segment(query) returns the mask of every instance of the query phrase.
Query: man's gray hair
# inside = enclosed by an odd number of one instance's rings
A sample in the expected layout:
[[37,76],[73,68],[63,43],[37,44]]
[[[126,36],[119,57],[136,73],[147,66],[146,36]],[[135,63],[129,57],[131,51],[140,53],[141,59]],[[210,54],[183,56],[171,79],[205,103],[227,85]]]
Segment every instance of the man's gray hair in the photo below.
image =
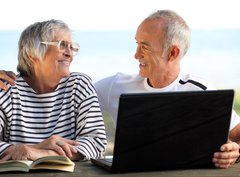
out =
[[165,33],[164,35],[163,50],[165,54],[171,46],[174,45],[178,45],[180,48],[180,56],[183,57],[187,52],[190,46],[191,40],[191,31],[184,19],[175,12],[170,10],[160,10],[151,14],[147,19],[161,19],[164,23],[165,28],[164,29]]

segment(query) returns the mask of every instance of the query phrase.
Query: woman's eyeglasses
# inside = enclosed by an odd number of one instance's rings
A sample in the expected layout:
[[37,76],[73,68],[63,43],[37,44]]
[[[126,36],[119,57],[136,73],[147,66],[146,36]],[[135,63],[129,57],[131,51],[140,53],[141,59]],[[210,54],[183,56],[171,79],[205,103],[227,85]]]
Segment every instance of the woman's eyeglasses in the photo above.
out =
[[71,43],[61,40],[62,41],[52,42],[46,42],[44,41],[40,43],[42,44],[49,45],[58,46],[56,47],[60,50],[58,51],[63,51],[67,49],[70,49],[72,51],[73,55],[76,55],[78,53],[80,46],[78,43]]

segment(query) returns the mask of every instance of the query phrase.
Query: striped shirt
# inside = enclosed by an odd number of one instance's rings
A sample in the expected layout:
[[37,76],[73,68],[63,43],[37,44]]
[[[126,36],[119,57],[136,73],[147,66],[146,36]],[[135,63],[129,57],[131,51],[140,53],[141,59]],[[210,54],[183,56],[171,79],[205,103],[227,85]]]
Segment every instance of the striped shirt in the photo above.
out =
[[85,156],[85,159],[95,158],[99,158],[105,150],[107,142],[104,124],[96,92],[91,80],[87,75],[79,73],[71,73],[69,77],[62,79],[55,90],[52,93],[38,94],[26,83],[22,77],[17,76],[16,85],[12,86],[8,85],[10,88],[6,91],[0,89],[0,131],[1,135],[0,148],[0,155],[6,150],[9,145],[21,143],[32,144],[36,144],[48,138],[52,135],[59,135],[62,137],[80,142],[76,149]]

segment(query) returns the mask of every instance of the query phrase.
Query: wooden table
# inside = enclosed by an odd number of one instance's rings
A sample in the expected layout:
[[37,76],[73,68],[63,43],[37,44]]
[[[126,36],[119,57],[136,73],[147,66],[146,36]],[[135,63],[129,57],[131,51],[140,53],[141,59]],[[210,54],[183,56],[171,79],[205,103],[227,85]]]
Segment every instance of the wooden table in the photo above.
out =
[[240,176],[240,164],[236,164],[232,167],[228,169],[198,169],[182,170],[160,171],[150,172],[128,173],[113,174],[106,171],[94,165],[90,162],[77,162],[73,173],[66,172],[52,171],[33,171],[26,173],[22,172],[6,173],[0,173],[0,176],[7,177],[61,177],[103,177],[107,176],[122,177],[149,177],[199,177],[233,177]]

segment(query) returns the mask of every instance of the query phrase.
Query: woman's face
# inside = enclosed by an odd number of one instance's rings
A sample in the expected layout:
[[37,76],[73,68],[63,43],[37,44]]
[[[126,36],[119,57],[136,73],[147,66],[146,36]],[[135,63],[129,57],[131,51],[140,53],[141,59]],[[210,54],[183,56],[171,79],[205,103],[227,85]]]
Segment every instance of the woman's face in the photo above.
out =
[[[67,44],[63,49],[62,46],[60,50],[57,46],[51,45],[46,46],[48,47],[45,55],[43,59],[42,60],[38,60],[37,64],[38,65],[33,67],[38,70],[36,74],[41,74],[44,76],[51,77],[51,78],[55,77],[57,79],[61,79],[61,78],[69,76],[70,72],[69,68],[73,58],[73,54],[71,50]],[[58,31],[56,34],[56,38],[52,41],[46,41],[49,42],[53,42],[64,41],[64,43],[71,43],[72,41],[71,37],[71,33],[66,31]]]

